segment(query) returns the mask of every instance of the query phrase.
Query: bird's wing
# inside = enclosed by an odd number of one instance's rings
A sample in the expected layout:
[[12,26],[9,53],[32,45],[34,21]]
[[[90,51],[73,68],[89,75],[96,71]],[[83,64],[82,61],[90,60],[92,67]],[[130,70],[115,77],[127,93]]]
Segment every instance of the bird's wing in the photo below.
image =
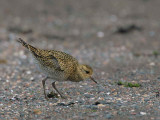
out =
[[42,64],[50,68],[52,68],[59,71],[64,71],[61,67],[57,58],[52,54],[51,55],[49,51],[40,50],[38,51],[34,52],[36,51],[32,51],[32,53],[36,58],[36,59],[40,61],[41,63]]
[[55,69],[59,71],[66,71],[71,68],[74,69],[75,64],[79,63],[78,62],[77,60],[68,54],[60,51],[46,50],[41,50],[34,52],[33,50],[32,53],[36,58],[39,58],[39,60],[43,61],[43,64],[48,67]]
[[76,64],[77,66],[78,62],[75,58],[68,54],[60,51],[53,51],[55,52],[51,51],[50,55],[55,57],[56,58],[59,65],[61,69],[65,71],[66,72],[73,72],[76,68]]
[[46,64],[47,62],[48,64],[47,63],[48,67],[51,67],[59,71],[64,71],[64,70],[60,65],[58,60],[55,56],[51,55],[47,56],[46,60]]

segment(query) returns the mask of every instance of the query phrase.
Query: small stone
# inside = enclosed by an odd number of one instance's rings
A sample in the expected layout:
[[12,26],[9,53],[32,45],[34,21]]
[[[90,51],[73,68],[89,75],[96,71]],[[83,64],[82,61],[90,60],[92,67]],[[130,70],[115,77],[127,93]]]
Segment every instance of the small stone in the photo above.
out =
[[76,104],[75,103],[71,101],[71,103],[70,101],[67,105],[69,106],[72,105]]
[[105,73],[106,72],[101,72],[101,75],[104,75]]
[[30,74],[31,74],[31,71],[28,71],[25,73]]
[[110,19],[112,22],[116,22],[117,20],[117,16],[116,15],[112,15],[111,14]]
[[155,64],[156,63],[152,62],[148,65],[153,66],[155,66]]
[[0,105],[1,106],[3,106],[2,102]]
[[66,106],[66,104],[64,103],[58,103],[57,106]]
[[97,103],[96,101],[94,105],[99,105],[101,103],[97,101]]
[[33,81],[35,80],[34,77],[31,77],[30,80]]
[[93,96],[94,95],[87,94],[83,95],[87,98],[92,98]]
[[148,113],[144,112],[140,112],[141,115],[146,115]]
[[105,118],[110,119],[114,116],[110,113],[109,113],[107,114],[106,114]]
[[97,37],[102,38],[104,37],[104,33],[101,31],[97,33]]
[[148,94],[144,94],[143,97],[149,97],[149,95]]
[[95,113],[91,113],[89,116],[93,117],[98,115],[98,112],[93,112]]
[[7,62],[8,61],[4,59],[0,59],[0,64],[6,64]]
[[13,33],[9,34],[9,40],[11,40],[11,41],[16,39],[16,38],[15,34],[11,34]]
[[151,99],[144,99],[145,102],[147,102]]
[[159,80],[157,81],[160,81],[160,77],[156,78]]
[[131,115],[136,115],[136,112],[131,112]]
[[110,92],[105,93],[108,95],[110,95]]
[[117,98],[117,101],[121,101],[123,99],[121,98]]
[[118,111],[117,114],[119,115],[123,115],[125,113],[121,111]]
[[96,105],[84,105],[84,107],[94,110],[97,110],[98,109]]
[[150,37],[152,37],[156,34],[155,33],[154,31],[150,31],[149,33]]
[[35,114],[39,115],[43,112],[39,109],[34,109],[33,112]]
[[98,108],[101,108],[106,106],[102,104],[98,104]]

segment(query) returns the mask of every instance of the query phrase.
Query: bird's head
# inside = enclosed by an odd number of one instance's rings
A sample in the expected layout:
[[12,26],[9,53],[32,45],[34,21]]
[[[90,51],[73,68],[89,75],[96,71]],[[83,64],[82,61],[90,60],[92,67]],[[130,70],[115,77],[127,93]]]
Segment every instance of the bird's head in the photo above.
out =
[[89,78],[96,83],[97,83],[92,76],[93,72],[93,69],[88,65],[83,64],[79,65],[79,68],[82,79],[88,79]]

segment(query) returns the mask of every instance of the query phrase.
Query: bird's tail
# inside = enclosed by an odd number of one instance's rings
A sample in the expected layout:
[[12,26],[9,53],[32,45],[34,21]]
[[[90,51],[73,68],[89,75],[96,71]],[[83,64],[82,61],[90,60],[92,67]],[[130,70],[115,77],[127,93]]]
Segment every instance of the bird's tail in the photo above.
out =
[[18,42],[22,44],[22,45],[28,49],[29,49],[29,47],[30,45],[25,42],[25,41],[20,38],[16,41]]
[[26,48],[33,53],[34,52],[35,53],[36,52],[37,54],[38,49],[27,43],[25,41],[20,38],[16,41],[18,41],[20,43]]

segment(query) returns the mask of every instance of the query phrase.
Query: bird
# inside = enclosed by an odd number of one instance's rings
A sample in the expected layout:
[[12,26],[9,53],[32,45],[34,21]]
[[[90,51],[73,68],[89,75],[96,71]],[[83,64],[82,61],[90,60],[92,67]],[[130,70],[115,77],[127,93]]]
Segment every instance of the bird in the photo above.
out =
[[79,64],[78,60],[72,56],[64,52],[55,50],[50,50],[40,49],[33,46],[25,42],[23,39],[19,38],[17,41],[23,45],[24,47],[28,49],[32,56],[34,62],[39,71],[43,73],[45,76],[45,77],[42,81],[44,95],[47,100],[49,99],[46,93],[46,90],[45,83],[47,79],[53,79],[52,86],[55,90],[60,96],[62,98],[66,98],[57,88],[55,83],[57,82],[55,81],[67,81],[78,82],[83,81],[89,78],[96,83],[98,82],[92,77],[93,73],[93,69],[89,65],[83,64]]

